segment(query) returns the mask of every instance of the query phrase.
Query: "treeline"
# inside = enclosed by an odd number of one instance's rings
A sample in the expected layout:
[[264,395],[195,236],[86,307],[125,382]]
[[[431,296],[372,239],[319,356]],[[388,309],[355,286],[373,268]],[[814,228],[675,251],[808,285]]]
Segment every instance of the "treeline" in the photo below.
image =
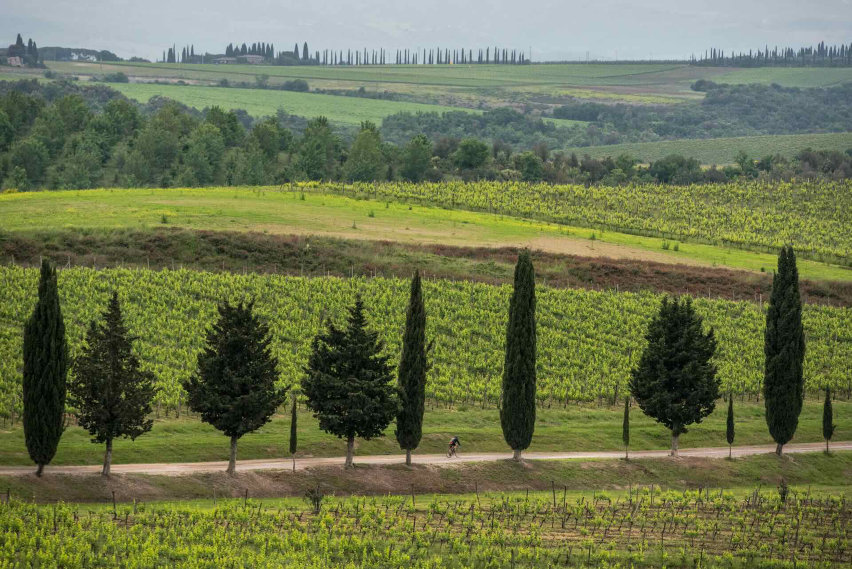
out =
[[1,63],[7,63],[12,57],[20,58],[23,64],[29,66],[37,66],[40,60],[40,56],[38,46],[30,37],[25,45],[22,36],[18,33],[14,44],[9,45],[6,50],[6,56]]
[[[217,321],[207,330],[204,348],[197,354],[194,372],[182,383],[190,410],[230,439],[229,475],[235,474],[238,440],[266,425],[292,392],[290,454],[297,452],[296,398],[302,396],[322,430],[346,441],[346,467],[353,466],[355,438],[380,438],[394,421],[396,439],[409,464],[422,439],[426,388],[434,339],[427,336],[427,305],[418,271],[412,279],[398,366],[395,370],[379,336],[367,323],[367,305],[358,293],[343,325],[331,321],[314,338],[297,393],[292,377],[282,386],[278,362],[270,350],[270,327],[254,313],[253,303],[219,303]],[[53,459],[61,438],[68,408],[95,442],[106,445],[102,475],[110,475],[114,439],[140,437],[152,429],[152,404],[156,391],[155,374],[142,368],[133,348],[135,339],[126,324],[116,290],[101,317],[90,322],[84,347],[74,359],[69,356],[56,271],[46,260],[42,264],[38,300],[24,328],[23,421],[26,447],[39,475]],[[646,342],[637,365],[631,370],[622,424],[622,437],[626,459],[630,443],[630,406],[633,399],[643,412],[671,431],[671,456],[678,456],[679,437],[712,413],[722,394],[716,366],[717,346],[713,329],[706,329],[690,298],[664,298],[644,333]],[[766,314],[763,391],[767,426],[779,456],[796,432],[804,398],[803,362],[806,348],[796,258],[792,247],[786,246],[780,252]],[[515,268],[513,288],[507,311],[499,416],[504,439],[518,462],[534,438],[537,404],[537,337],[535,272],[529,251],[521,251]],[[825,388],[823,429],[827,453],[835,429],[829,388]],[[728,394],[726,441],[732,447],[736,437],[732,394]],[[456,437],[450,444],[450,456],[459,441]]]
[[708,66],[755,67],[773,66],[792,67],[843,67],[852,66],[852,43],[826,46],[825,42],[820,42],[815,46],[797,48],[776,46],[770,50],[768,45],[763,48],[746,52],[725,51],[721,49],[714,48],[706,50],[704,54],[698,58],[693,57],[690,62],[695,65]]
[[[266,185],[298,180],[380,181],[515,180],[614,185],[639,182],[682,184],[726,181],[742,177],[788,179],[796,176],[846,178],[852,173],[852,156],[838,152],[801,152],[794,160],[771,156],[756,160],[742,154],[737,165],[706,170],[694,159],[674,155],[642,167],[630,155],[598,159],[551,151],[545,142],[518,153],[513,150],[513,124],[532,125],[546,133],[556,128],[541,120],[531,121],[512,110],[502,109],[483,114],[496,123],[506,119],[507,129],[490,132],[493,141],[454,136],[452,130],[434,139],[420,131],[396,144],[383,140],[383,130],[366,121],[357,132],[338,131],[323,117],[307,120],[282,113],[255,121],[244,112],[228,111],[216,107],[199,112],[165,99],[154,99],[142,107],[106,87],[80,87],[71,83],[40,84],[31,82],[0,83],[0,181],[3,189],[66,189],[100,187],[160,187],[222,185]],[[470,114],[469,120],[489,120]]]

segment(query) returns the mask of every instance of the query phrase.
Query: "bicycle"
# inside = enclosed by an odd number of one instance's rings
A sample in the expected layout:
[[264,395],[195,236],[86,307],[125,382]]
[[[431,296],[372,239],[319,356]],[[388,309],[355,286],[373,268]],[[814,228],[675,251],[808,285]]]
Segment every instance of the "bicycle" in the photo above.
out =
[[455,457],[457,453],[456,446],[454,445],[449,445],[447,453],[447,457],[450,458]]

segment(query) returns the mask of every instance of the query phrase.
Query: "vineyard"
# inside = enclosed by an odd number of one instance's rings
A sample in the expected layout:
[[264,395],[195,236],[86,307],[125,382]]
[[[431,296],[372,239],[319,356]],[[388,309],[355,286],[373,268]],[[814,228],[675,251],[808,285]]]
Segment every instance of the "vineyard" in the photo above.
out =
[[684,186],[636,185],[615,188],[515,183],[483,182],[472,183],[447,182],[433,184],[412,184],[402,183],[359,185],[325,184],[312,186],[322,191],[332,191],[355,197],[433,204],[451,208],[457,207],[636,234],[688,240],[755,250],[774,252],[785,244],[793,244],[801,257],[848,266],[852,263],[852,182],[811,182],[777,183],[754,182]]
[[[144,366],[156,374],[161,388],[156,400],[159,407],[173,410],[185,400],[180,383],[193,372],[206,328],[212,324],[218,300],[256,300],[258,313],[269,322],[283,383],[300,380],[313,337],[327,320],[341,321],[357,290],[365,297],[368,319],[381,334],[394,361],[398,356],[409,286],[408,280],[379,278],[306,278],[167,270],[159,271],[121,269],[98,270],[77,268],[59,271],[60,294],[72,356],[77,353],[89,322],[100,314],[112,289],[117,289]],[[538,288],[538,394],[543,403],[554,404],[601,399],[613,401],[625,393],[629,371],[641,355],[645,325],[659,303],[659,295]],[[427,336],[435,339],[434,366],[428,377],[427,394],[433,402],[491,406],[498,400],[510,287],[431,279],[424,284],[428,321]],[[763,304],[698,298],[695,306],[715,330],[720,350],[717,363],[723,391],[744,394],[758,394],[763,375]],[[808,344],[805,366],[806,388],[812,393],[828,384],[843,398],[852,393],[852,310],[806,304],[803,317]],[[0,406],[4,417],[21,413],[20,390],[22,326],[35,304],[38,271],[4,266],[0,270]]]
[[229,500],[209,508],[175,505],[125,504],[111,511],[64,504],[40,506],[14,501],[0,507],[0,568],[169,567],[193,568],[302,566],[306,567],[460,568],[641,567],[773,567],[848,567],[852,557],[849,545],[852,511],[846,497],[792,492],[783,500],[780,492],[754,492],[742,498],[724,491],[658,491],[652,486],[614,497],[603,493],[569,499],[561,489],[532,496],[500,494],[417,501],[414,497],[326,499],[315,512],[304,506],[266,504],[252,500]]

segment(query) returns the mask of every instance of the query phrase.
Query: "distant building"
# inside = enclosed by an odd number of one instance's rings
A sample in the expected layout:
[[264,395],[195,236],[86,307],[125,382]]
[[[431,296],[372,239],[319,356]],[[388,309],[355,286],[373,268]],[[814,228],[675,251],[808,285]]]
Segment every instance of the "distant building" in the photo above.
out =
[[18,56],[12,56],[7,58],[7,61],[8,65],[15,67],[23,67],[24,63],[22,58]]
[[261,64],[265,62],[265,57],[260,55],[244,55],[237,58],[241,63],[254,64]]
[[237,63],[237,58],[233,57],[218,57],[213,60],[214,64],[233,64]]

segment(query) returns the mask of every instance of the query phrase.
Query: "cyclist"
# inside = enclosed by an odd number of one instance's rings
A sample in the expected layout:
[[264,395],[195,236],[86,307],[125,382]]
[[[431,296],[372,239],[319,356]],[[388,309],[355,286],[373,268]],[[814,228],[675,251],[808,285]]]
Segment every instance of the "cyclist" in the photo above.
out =
[[448,456],[453,456],[456,454],[456,450],[460,447],[460,442],[458,437],[454,436],[451,440],[449,444],[448,452]]

